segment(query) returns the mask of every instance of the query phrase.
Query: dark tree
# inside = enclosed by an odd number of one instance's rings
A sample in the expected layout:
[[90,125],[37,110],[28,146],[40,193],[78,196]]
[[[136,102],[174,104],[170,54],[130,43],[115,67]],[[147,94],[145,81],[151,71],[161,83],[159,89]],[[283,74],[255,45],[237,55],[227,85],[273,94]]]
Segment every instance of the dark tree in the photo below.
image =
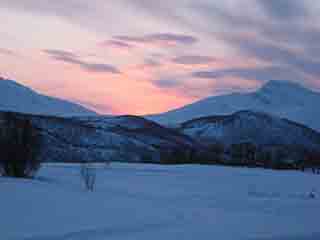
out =
[[314,151],[309,151],[306,155],[305,153],[305,158],[303,164],[303,168],[310,168],[314,174],[320,174],[320,152]]
[[0,175],[14,177],[22,178],[29,177],[33,177],[36,172],[40,166],[40,160],[39,156],[41,147],[41,138],[38,130],[32,125],[31,121],[15,114],[16,113],[4,113],[2,120],[0,124]]
[[183,164],[198,163],[194,158],[193,154],[194,155],[193,151],[188,149],[177,148],[172,150],[166,151],[160,151],[160,163],[163,164]]
[[225,151],[225,147],[222,143],[218,143],[212,144],[208,147],[209,149],[210,154],[211,153],[213,162],[217,163],[221,163],[225,161],[224,156]]
[[232,161],[235,164],[241,165],[248,166],[256,165],[257,151],[257,149],[255,145],[249,142],[243,142],[245,143],[233,144],[232,144],[230,149]]

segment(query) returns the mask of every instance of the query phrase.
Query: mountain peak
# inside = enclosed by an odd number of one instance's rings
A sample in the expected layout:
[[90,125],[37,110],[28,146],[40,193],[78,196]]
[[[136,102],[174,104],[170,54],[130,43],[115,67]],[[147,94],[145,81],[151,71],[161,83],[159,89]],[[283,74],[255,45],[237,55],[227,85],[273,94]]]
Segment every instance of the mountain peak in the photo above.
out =
[[264,92],[265,91],[290,91],[295,90],[293,91],[309,90],[297,82],[281,80],[271,80],[261,87],[260,91]]
[[264,112],[274,116],[288,119],[305,125],[319,131],[320,129],[320,110],[314,106],[315,103],[320,101],[320,93],[304,86],[297,81],[291,81],[273,80],[268,82],[256,91],[248,93],[225,95],[207,98],[173,111],[162,114],[152,116],[151,119],[163,124],[170,125],[178,124],[192,119],[215,115],[227,115],[235,113],[242,110],[251,110],[257,112]]
[[77,104],[64,100],[43,95],[24,85],[20,83],[6,78],[0,77],[0,111],[9,111],[25,113],[34,114],[46,115],[61,116],[87,116],[96,115],[96,113]]
[[10,87],[18,89],[22,90],[21,89],[32,91],[29,87],[23,85],[15,81],[10,79],[4,78],[0,76],[0,86],[4,88],[5,87]]

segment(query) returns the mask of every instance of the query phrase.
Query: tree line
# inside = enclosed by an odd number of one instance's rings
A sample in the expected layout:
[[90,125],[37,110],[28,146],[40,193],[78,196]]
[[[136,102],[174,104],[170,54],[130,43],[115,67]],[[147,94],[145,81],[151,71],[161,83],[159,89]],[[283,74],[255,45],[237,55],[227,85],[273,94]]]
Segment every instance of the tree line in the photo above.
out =
[[320,174],[320,150],[311,150],[301,146],[287,145],[276,145],[258,146],[249,142],[242,142],[244,143],[234,144],[227,146],[221,143],[216,143],[206,146],[206,148],[201,150],[191,150],[179,149],[172,151],[162,151],[160,155],[160,163],[165,164],[215,164],[236,166],[257,167],[272,169],[295,169],[304,171],[309,169],[314,173]]

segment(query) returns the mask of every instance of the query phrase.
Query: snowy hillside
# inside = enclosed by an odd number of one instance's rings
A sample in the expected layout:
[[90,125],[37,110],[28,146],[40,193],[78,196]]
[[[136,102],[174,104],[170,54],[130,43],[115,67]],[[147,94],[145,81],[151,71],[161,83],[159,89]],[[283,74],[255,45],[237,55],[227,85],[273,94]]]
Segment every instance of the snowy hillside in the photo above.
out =
[[[205,240],[217,239],[226,240],[320,240],[319,218],[320,214],[320,199],[319,175],[292,171],[276,171],[257,169],[233,168],[210,166],[167,166],[135,164],[113,164],[108,168],[102,166],[97,169],[97,181],[96,190],[91,193],[85,191],[79,179],[79,165],[45,165],[38,174],[38,179],[32,180],[24,179],[0,178],[1,203],[0,208],[0,235],[3,240],[122,240],[128,239],[151,240],[173,240],[177,239],[190,240],[200,239]],[[316,198],[310,197],[313,191]]]
[[313,130],[302,125],[274,116],[268,114],[249,111],[241,111],[230,115],[205,117],[185,122],[181,124],[181,132],[204,142],[213,142],[217,141],[226,144],[224,145],[238,144],[244,142],[249,142],[258,145],[262,145],[266,146],[271,145],[298,145],[310,149],[320,150],[320,133]]
[[208,98],[182,108],[158,115],[150,116],[149,119],[168,125],[179,123],[196,118],[215,115],[220,115],[231,114],[243,110],[250,110],[269,113],[306,125],[316,130],[320,130],[320,108],[316,107],[315,104],[320,102],[320,93],[312,91],[292,82],[282,81],[270,81],[260,89],[253,93],[243,94],[237,93]]
[[[83,160],[100,162],[107,161],[116,161],[139,162],[144,161],[155,162],[159,162],[159,155],[161,150],[170,151],[176,149],[190,149],[196,147],[195,142],[189,137],[182,134],[177,131],[165,128],[157,124],[139,117],[132,116],[110,117],[61,118],[57,117],[39,116],[14,113],[10,113],[9,118],[14,117],[26,119],[30,119],[36,128],[38,128],[42,136],[43,143],[41,158],[44,161],[57,162],[78,162]],[[8,113],[0,112],[0,127],[6,127],[6,123],[5,119],[8,119]]]
[[[320,149],[320,133],[302,125],[267,114],[248,111],[243,111],[227,116],[215,116],[196,119],[183,123],[179,129],[172,129],[164,127],[156,123],[137,116],[127,116],[107,117],[103,116],[64,118],[32,115],[13,113],[0,112],[0,127],[7,128],[7,119],[29,119],[42,135],[43,143],[40,158],[46,162],[75,162],[86,161],[103,162],[108,161],[170,163],[175,161],[205,163],[203,153],[207,156],[210,163],[215,161],[210,145],[217,142],[222,143],[227,149],[231,144],[250,143],[256,146],[268,148],[278,146],[289,151],[286,157],[295,155],[294,162],[302,162],[305,156],[305,150],[318,153]],[[276,159],[281,163],[286,159]],[[291,152],[292,147],[297,149]]]
[[97,115],[93,112],[79,105],[63,100],[55,98],[42,95],[36,92],[31,89],[11,80],[4,79],[0,77],[0,111],[9,111],[25,113],[46,115],[57,116],[74,116]]
[[186,146],[194,144],[193,140],[185,135],[179,133],[179,131],[173,130],[162,126],[156,123],[146,119],[138,116],[128,115],[121,116],[107,117],[99,116],[95,117],[75,118],[82,123],[104,131],[110,131],[125,135],[131,138],[137,139],[143,142],[163,148],[165,148],[171,145],[174,146]]

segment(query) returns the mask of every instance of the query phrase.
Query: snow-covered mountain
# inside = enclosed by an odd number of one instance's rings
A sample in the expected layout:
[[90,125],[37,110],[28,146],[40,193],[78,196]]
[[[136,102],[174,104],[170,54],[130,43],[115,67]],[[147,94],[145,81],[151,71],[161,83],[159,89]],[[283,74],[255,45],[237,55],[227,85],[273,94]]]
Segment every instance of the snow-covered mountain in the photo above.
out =
[[46,115],[55,116],[65,116],[63,117],[72,116],[97,115],[92,111],[87,109],[77,104],[71,103],[71,102],[39,94],[31,89],[18,83],[14,81],[5,79],[0,77],[0,111],[9,111],[25,113]]
[[205,117],[188,121],[181,124],[181,132],[202,142],[210,143],[220,142],[227,146],[234,144],[247,143],[251,143],[258,146],[274,146],[278,145],[289,146],[299,146],[311,150],[320,150],[320,134],[312,129],[288,120],[262,113],[250,111],[241,111],[230,115]]
[[105,117],[101,116],[97,117],[66,118],[34,115],[15,113],[0,112],[0,128],[6,128],[7,119],[26,119],[31,120],[32,124],[36,127],[42,136],[42,142],[41,159],[44,161],[61,162],[98,161],[96,162],[111,161],[140,162],[159,162],[161,151],[173,151],[179,149],[190,150],[198,145],[189,137],[175,130],[165,128],[156,123],[152,122],[141,117],[131,116]]
[[162,124],[169,125],[173,125],[196,118],[215,115],[228,115],[243,110],[250,110],[269,113],[284,118],[306,125],[316,130],[320,130],[320,108],[315,104],[320,103],[320,93],[308,89],[296,83],[285,81],[270,81],[255,92],[242,94],[238,93],[207,98],[205,99],[178,109],[157,115],[149,116],[148,118]]
[[286,149],[308,150],[314,152],[320,152],[320,133],[302,125],[267,114],[248,111],[243,111],[227,116],[216,116],[200,118],[182,123],[180,129],[172,129],[164,127],[156,123],[137,116],[128,116],[106,117],[102,116],[90,117],[79,117],[67,118],[33,115],[9,112],[0,112],[0,128],[7,128],[10,119],[29,119],[38,130],[42,137],[41,160],[49,162],[72,162],[91,161],[100,162],[109,161],[167,163],[174,161],[176,156],[187,157],[179,160],[192,161],[196,163],[201,162],[204,156],[212,163],[215,158],[211,148],[212,144],[217,142],[221,143],[227,148],[233,144],[250,143],[258,147],[282,147]]
[[149,145],[156,146],[156,148],[169,149],[173,147],[177,147],[190,146],[194,144],[193,140],[185,135],[181,134],[179,131],[164,127],[156,123],[146,119],[138,116],[128,115],[119,116],[107,117],[103,116],[74,118],[81,122],[81,123],[95,128],[100,130],[113,132],[119,134],[123,135],[129,138],[135,139],[139,141],[147,143]]

